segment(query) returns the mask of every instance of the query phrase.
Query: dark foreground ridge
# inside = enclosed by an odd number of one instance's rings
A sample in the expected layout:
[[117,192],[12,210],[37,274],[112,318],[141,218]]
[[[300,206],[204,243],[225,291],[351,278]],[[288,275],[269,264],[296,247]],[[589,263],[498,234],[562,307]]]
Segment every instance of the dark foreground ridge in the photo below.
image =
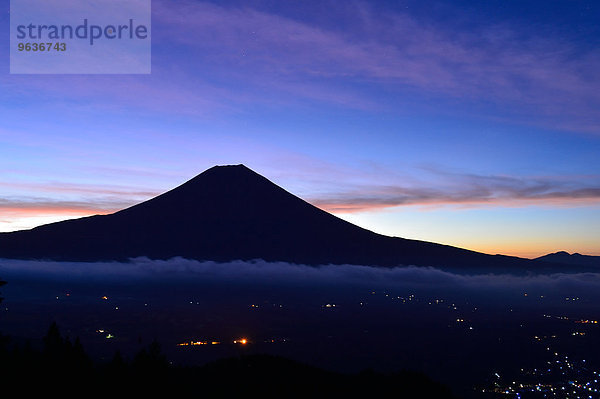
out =
[[244,355],[214,361],[204,365],[192,366],[173,365],[162,352],[160,344],[156,341],[139,351],[131,360],[124,358],[117,351],[109,362],[98,362],[90,358],[77,338],[73,343],[68,337],[62,337],[55,322],[44,337],[41,348],[35,348],[29,341],[24,345],[17,345],[7,336],[0,335],[0,371],[3,377],[3,387],[6,392],[16,389],[23,393],[47,395],[60,392],[61,397],[104,396],[114,396],[115,392],[137,396],[162,397],[202,397],[217,398],[250,397],[272,398],[343,397],[351,396],[370,397],[384,397],[391,392],[402,398],[428,398],[449,399],[456,398],[448,387],[433,380],[423,373],[405,370],[391,373],[384,373],[367,370],[353,374],[333,372],[282,357],[264,354]]
[[180,186],[152,199],[109,215],[98,215],[44,225],[28,230],[0,234],[0,258],[53,260],[60,261],[126,261],[131,258],[146,257],[153,259],[167,259],[175,257],[222,262],[226,261],[259,259],[312,265],[327,264],[348,264],[390,267],[402,265],[431,266],[443,268],[485,272],[498,271],[502,272],[547,271],[560,265],[501,255],[489,255],[446,245],[381,235],[356,226],[322,210],[291,194],[243,165],[212,167]]

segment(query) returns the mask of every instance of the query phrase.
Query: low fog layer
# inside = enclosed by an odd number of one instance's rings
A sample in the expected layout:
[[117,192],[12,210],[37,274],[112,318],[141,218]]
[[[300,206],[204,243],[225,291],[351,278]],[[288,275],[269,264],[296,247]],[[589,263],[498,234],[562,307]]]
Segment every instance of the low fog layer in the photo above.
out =
[[354,287],[359,286],[390,288],[438,289],[476,293],[490,293],[494,291],[523,291],[592,293],[600,292],[600,273],[560,273],[541,275],[520,276],[504,274],[470,275],[457,274],[433,268],[415,267],[380,268],[376,267],[349,265],[324,265],[318,267],[285,263],[271,263],[260,260],[245,262],[241,261],[222,263],[197,261],[178,258],[167,260],[150,260],[146,258],[137,258],[128,263],[108,262],[91,263],[11,260],[0,260],[0,277],[9,281],[11,277],[19,279],[28,278],[54,280],[62,280],[140,282],[161,281],[165,283],[227,282],[261,284],[306,285],[316,284]]

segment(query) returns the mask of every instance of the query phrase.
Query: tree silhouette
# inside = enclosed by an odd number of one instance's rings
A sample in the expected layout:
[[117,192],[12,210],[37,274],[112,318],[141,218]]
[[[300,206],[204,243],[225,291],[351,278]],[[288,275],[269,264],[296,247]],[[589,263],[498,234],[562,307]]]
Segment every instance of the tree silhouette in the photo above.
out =
[[92,371],[93,363],[86,353],[78,337],[72,342],[69,337],[63,338],[60,333],[57,323],[53,322],[49,328],[47,333],[43,340],[43,346],[42,357],[45,367],[49,370],[59,373],[68,373],[79,376]]
[[50,360],[57,360],[63,354],[65,342],[61,336],[56,322],[53,322],[50,326],[45,337],[43,339],[44,348],[43,351],[45,356]]
[[135,357],[133,361],[133,367],[138,371],[155,373],[164,371],[169,366],[165,356],[162,354],[160,345],[155,339],[147,348],[143,348]]
[[[7,351],[7,347],[9,340],[8,336],[4,336],[0,331],[0,358],[4,358],[6,355]],[[4,286],[7,282],[3,280],[0,279],[0,287]],[[3,303],[2,302],[4,298],[3,298],[0,293],[0,303]]]
[[[0,279],[0,287],[5,286],[3,285],[7,284],[7,282],[3,280]],[[4,298],[0,295],[0,303],[2,302]]]
[[127,365],[125,361],[122,356],[121,351],[117,350],[114,355],[112,359],[108,365],[108,370],[114,374],[116,375],[123,374],[126,369]]

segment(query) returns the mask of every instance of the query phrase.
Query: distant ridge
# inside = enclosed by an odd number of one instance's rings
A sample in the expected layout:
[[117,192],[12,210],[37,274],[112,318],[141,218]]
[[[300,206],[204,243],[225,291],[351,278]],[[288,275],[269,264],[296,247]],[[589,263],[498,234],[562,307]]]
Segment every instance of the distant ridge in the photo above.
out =
[[578,266],[595,267],[600,271],[600,256],[583,255],[578,253],[569,254],[568,252],[564,251],[560,251],[555,253],[549,254],[536,258],[536,260],[547,262]]
[[439,244],[380,235],[347,222],[316,207],[295,196],[243,165],[229,165],[212,167],[183,184],[159,196],[109,215],[98,215],[48,224],[27,230],[0,234],[0,258],[37,259],[64,261],[126,261],[131,258],[144,256],[153,259],[167,259],[175,257],[222,262],[226,261],[259,259],[312,265],[329,264],[352,264],[389,267],[404,265],[429,266],[478,272],[510,272],[542,271],[555,264],[501,255],[490,255]]

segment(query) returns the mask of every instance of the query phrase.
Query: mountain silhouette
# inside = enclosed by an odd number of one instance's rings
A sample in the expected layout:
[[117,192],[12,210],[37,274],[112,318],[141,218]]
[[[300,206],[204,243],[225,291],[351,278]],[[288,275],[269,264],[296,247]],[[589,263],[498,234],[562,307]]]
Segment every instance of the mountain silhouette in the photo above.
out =
[[131,258],[169,259],[175,257],[210,261],[252,260],[279,261],[311,265],[328,264],[351,264],[389,267],[403,265],[432,266],[444,268],[488,271],[542,270],[545,262],[500,255],[490,255],[441,244],[380,235],[352,224],[322,210],[295,196],[243,165],[213,166],[185,183],[159,196],[109,215],[97,215],[43,225],[32,229],[0,234],[0,258],[53,260],[60,261],[126,261]]
[[560,251],[555,253],[549,254],[536,258],[536,260],[547,262],[564,264],[582,266],[595,267],[600,272],[600,256],[584,255],[577,253],[570,254],[565,251]]

